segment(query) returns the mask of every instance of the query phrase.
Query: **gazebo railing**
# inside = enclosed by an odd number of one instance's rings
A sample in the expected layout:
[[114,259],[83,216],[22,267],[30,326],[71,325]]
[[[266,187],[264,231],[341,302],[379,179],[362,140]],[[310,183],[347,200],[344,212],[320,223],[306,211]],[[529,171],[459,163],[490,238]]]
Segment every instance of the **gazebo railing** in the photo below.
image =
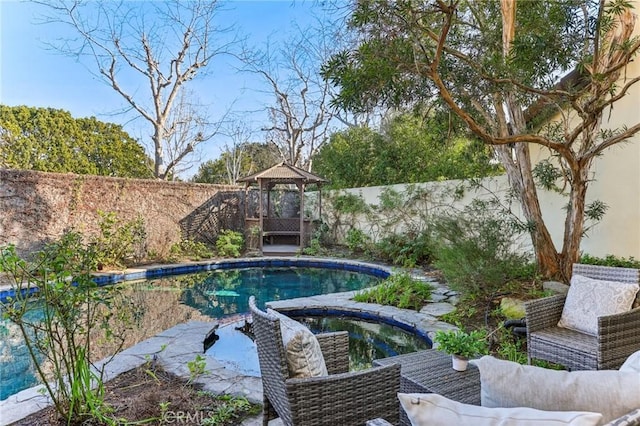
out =
[[[311,219],[304,219],[304,228],[302,236],[300,230],[300,219],[296,218],[263,218],[263,225],[262,236],[272,239],[271,237],[284,236],[293,236],[298,238],[298,245],[303,245],[310,240],[310,236],[313,231],[313,223]],[[259,230],[260,222],[259,218],[245,218],[245,225],[247,230],[255,229]],[[302,237],[302,241],[300,241],[300,237]]]
[[300,218],[263,218],[263,232],[284,233],[300,233]]

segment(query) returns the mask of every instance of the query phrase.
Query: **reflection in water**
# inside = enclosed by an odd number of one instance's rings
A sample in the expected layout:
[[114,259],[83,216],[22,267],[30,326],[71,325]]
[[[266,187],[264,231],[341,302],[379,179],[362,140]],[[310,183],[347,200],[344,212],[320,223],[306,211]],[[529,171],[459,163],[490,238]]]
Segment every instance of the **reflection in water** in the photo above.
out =
[[[125,310],[129,311],[130,325],[120,333],[124,338],[123,348],[130,347],[138,343],[178,324],[190,321],[213,321],[214,319],[202,314],[198,310],[181,303],[181,294],[185,285],[190,285],[194,277],[188,276],[181,277],[177,276],[149,281],[119,284],[117,288],[121,291],[118,298],[120,302],[115,309],[121,316],[125,314]],[[115,352],[119,342],[99,341],[97,335],[93,342],[97,343],[92,354],[92,359],[99,360]]]
[[248,312],[248,302],[249,296],[254,295],[259,307],[264,307],[264,302],[308,296],[357,290],[371,286],[380,282],[380,278],[360,273],[342,270],[315,268],[252,268],[233,270],[226,270],[200,274],[201,279],[195,284],[184,291],[181,298],[184,303],[197,309],[204,314],[216,318],[239,313]]
[[373,360],[432,348],[429,343],[416,335],[405,331],[397,327],[378,322],[373,322],[347,317],[306,317],[304,318],[295,318],[316,333],[339,331],[349,331],[349,348],[350,370],[358,370],[370,368]]
[[[213,318],[201,314],[198,310],[180,303],[182,283],[176,282],[176,278],[123,284],[108,289],[116,293],[110,309],[103,312],[104,316],[108,317],[114,333],[111,337],[105,335],[104,330],[99,326],[91,331],[91,359],[96,362],[116,352],[121,348],[126,348],[134,345],[180,323],[192,320],[205,321],[213,321]],[[0,371],[0,400],[31,386],[35,386],[39,381],[18,326],[7,320],[1,320],[0,325]],[[42,318],[42,312],[37,303],[30,303],[30,308],[27,314],[30,319]],[[50,372],[51,368],[45,360],[43,367],[44,372]]]

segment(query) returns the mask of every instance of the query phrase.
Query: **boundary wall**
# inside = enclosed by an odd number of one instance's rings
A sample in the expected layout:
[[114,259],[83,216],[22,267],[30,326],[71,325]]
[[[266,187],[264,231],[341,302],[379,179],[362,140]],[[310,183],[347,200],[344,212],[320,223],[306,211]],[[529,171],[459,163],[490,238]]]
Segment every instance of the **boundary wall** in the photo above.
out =
[[217,193],[224,191],[236,191],[242,195],[241,187],[232,186],[117,178],[83,175],[39,172],[26,170],[0,169],[0,245],[12,243],[22,255],[38,250],[47,242],[57,239],[66,230],[74,228],[86,235],[94,235],[98,232],[99,211],[116,213],[119,219],[126,221],[135,220],[139,215],[143,218],[147,234],[147,250],[163,255],[175,243],[182,239],[180,221],[188,216]]
[[[597,200],[603,201],[608,207],[603,219],[587,232],[582,241],[581,248],[583,252],[594,256],[603,257],[610,254],[620,257],[633,257],[640,260],[640,145],[637,141],[606,153],[594,164],[595,175],[587,193],[587,203]],[[413,184],[445,197],[441,202],[459,210],[476,198],[488,199],[497,196],[504,201],[509,189],[507,175],[481,179],[483,189],[466,189],[462,198],[453,200],[455,189],[465,185],[464,181],[458,180]],[[546,224],[550,231],[558,250],[562,247],[567,198],[554,192],[539,189],[539,198]],[[369,205],[380,205],[379,195],[388,187],[400,193],[404,192],[408,185],[398,185],[344,189],[333,191],[335,193],[349,193],[359,196]],[[355,227],[369,233],[375,224],[367,223],[365,218],[361,215]],[[514,214],[523,220],[519,199],[515,199],[511,206]],[[531,239],[525,234],[521,249],[525,251],[532,251]],[[616,164],[620,167],[616,174],[611,169]],[[325,205],[322,210],[330,209],[330,205]],[[609,170],[601,170],[608,166]],[[346,233],[346,228],[341,233]]]

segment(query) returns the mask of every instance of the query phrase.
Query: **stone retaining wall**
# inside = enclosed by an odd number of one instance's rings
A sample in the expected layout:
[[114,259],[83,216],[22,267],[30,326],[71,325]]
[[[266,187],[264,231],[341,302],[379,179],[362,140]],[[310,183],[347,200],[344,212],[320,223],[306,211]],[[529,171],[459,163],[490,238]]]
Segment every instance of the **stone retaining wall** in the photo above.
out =
[[180,221],[188,217],[191,213],[217,193],[223,191],[242,191],[239,187],[231,186],[103,177],[97,176],[0,169],[0,245],[13,243],[22,255],[39,249],[48,241],[57,239],[65,230],[73,228],[88,236],[98,232],[99,211],[116,213],[119,218],[127,221],[136,219],[139,215],[143,218],[147,233],[148,250],[164,255],[171,245],[181,239]]

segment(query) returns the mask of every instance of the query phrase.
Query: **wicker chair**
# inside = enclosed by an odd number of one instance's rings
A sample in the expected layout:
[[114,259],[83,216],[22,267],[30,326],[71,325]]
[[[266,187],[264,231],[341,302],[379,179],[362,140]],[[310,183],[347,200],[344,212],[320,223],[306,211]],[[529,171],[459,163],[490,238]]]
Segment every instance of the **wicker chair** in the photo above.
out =
[[[545,360],[562,365],[571,370],[618,369],[628,356],[640,349],[640,309],[638,305],[640,298],[637,298],[633,309],[627,312],[598,318],[598,330],[597,337],[557,326],[561,316],[566,295],[557,295],[525,303],[527,330],[527,338],[529,362],[533,359]],[[596,279],[640,284],[640,270],[636,269],[574,264],[573,273]]]
[[383,367],[375,367],[365,371],[349,372],[348,345],[348,332],[325,333],[317,335],[329,374],[328,376],[297,379],[290,378],[280,331],[280,321],[274,316],[257,309],[253,295],[249,302],[263,385],[264,405],[263,424],[266,426],[270,420],[279,417],[285,425],[313,426],[318,425],[364,425],[367,420],[380,417],[390,420],[393,424],[397,424],[399,419],[399,406],[397,395],[400,385],[400,366],[396,364]]

